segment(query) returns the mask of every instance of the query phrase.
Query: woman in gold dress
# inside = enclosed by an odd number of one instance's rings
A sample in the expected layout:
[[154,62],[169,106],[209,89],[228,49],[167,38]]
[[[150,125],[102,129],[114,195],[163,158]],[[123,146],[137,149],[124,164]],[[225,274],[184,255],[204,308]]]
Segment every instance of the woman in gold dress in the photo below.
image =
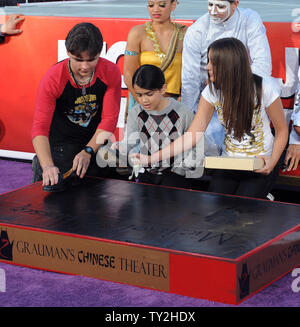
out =
[[176,98],[180,98],[181,84],[181,59],[184,35],[188,27],[171,21],[171,15],[174,11],[177,5],[177,0],[148,0],[148,10],[151,20],[143,24],[134,26],[130,31],[128,35],[127,44],[125,52],[124,69],[124,81],[129,91],[129,98],[128,107],[130,109],[136,100],[136,96],[132,86],[132,76],[139,66],[146,64],[151,64],[160,67],[164,73],[167,86],[166,96],[170,96]]

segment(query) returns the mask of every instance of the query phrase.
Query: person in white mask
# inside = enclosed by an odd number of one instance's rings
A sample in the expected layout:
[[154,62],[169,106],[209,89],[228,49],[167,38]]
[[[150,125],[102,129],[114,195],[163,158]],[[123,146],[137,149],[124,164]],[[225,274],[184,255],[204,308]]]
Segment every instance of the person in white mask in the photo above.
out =
[[[238,8],[239,0],[230,0],[226,1],[214,0],[208,0],[208,12],[202,16],[193,24],[188,29],[184,41],[182,63],[182,97],[181,101],[194,112],[196,112],[202,91],[207,83],[207,72],[205,68],[207,64],[207,50],[209,46],[213,41],[226,37],[233,37],[241,40],[248,50],[252,72],[263,77],[271,76],[272,71],[271,54],[265,28],[259,15],[254,11],[250,9]],[[224,129],[219,123],[216,117],[213,117],[206,132],[208,147],[207,155],[216,155],[220,153],[222,148],[224,136]]]

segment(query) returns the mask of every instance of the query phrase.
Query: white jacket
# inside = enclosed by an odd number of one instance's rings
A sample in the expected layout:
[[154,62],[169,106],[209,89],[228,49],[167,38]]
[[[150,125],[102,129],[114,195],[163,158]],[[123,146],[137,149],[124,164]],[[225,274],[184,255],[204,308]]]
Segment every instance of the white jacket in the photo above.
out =
[[252,71],[256,74],[264,77],[271,75],[272,71],[271,54],[268,40],[266,34],[266,30],[260,17],[256,12],[250,9],[237,8],[232,17],[223,23],[216,25],[211,21],[209,13],[202,16],[194,23],[188,29],[184,39],[182,70],[182,101],[187,107],[196,112],[202,90],[204,89],[207,78],[207,73],[205,68],[207,64],[207,48],[215,40],[227,37],[234,37],[243,42],[248,49],[250,54]]

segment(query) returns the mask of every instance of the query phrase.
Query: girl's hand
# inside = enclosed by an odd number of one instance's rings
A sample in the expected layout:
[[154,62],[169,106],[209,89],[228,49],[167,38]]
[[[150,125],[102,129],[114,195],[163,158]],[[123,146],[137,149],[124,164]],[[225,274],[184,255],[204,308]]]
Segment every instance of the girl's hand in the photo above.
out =
[[134,153],[129,155],[130,163],[131,161],[132,166],[138,165],[142,167],[144,166],[148,166],[150,163],[150,156],[144,155],[140,153]]
[[254,172],[259,173],[266,175],[269,175],[273,170],[276,164],[276,163],[273,162],[271,157],[269,156],[258,156],[258,157],[263,159],[265,164],[263,168],[255,170]]

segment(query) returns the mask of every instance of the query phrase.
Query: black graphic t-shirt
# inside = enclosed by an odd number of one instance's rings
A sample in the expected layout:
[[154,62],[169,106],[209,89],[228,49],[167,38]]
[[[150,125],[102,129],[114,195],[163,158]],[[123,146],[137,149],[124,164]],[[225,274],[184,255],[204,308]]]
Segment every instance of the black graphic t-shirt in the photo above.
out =
[[120,106],[121,92],[121,75],[118,66],[105,59],[100,58],[95,70],[94,76],[90,84],[86,89],[86,92],[82,92],[82,89],[76,86],[69,73],[68,68],[68,59],[58,63],[50,68],[42,80],[39,87],[35,109],[34,120],[32,131],[32,138],[38,135],[43,135],[48,136],[51,144],[67,143],[86,144],[93,136],[97,128],[98,128],[114,133],[117,124]]

